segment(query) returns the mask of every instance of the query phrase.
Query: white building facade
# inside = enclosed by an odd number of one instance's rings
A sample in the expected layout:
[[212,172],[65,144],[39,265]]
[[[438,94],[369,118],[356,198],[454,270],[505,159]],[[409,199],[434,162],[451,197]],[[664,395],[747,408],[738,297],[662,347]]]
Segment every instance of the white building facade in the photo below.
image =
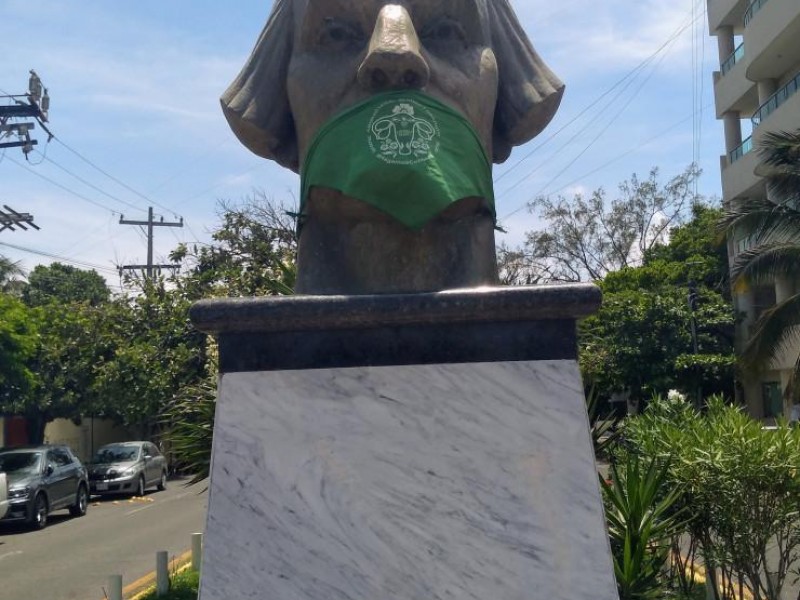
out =
[[[707,0],[710,33],[717,38],[721,70],[714,73],[716,116],[724,123],[725,153],[721,158],[723,200],[726,204],[737,203],[747,198],[764,197],[767,193],[765,181],[758,175],[759,158],[757,151],[766,133],[772,131],[794,132],[800,129],[800,0]],[[789,416],[790,407],[781,399],[800,348],[774,359],[769,370],[758,376],[744,377],[738,392],[753,416],[767,419],[782,415]],[[763,310],[800,291],[800,281],[777,280],[773,285],[734,290],[734,300],[737,311],[744,317],[737,329],[737,344],[740,348],[746,341],[757,318]],[[731,261],[748,246],[748,239],[728,239],[728,250]]]

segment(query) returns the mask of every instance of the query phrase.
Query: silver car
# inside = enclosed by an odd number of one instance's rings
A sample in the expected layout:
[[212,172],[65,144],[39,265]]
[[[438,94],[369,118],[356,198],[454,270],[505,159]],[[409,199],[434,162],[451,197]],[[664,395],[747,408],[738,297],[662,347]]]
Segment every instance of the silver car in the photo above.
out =
[[0,471],[0,520],[4,517],[8,511],[9,506],[8,495],[7,475]]
[[165,490],[167,483],[167,466],[166,459],[154,443],[143,441],[134,441],[104,445],[100,448],[89,463],[89,480],[91,493],[100,495],[113,494],[122,494],[132,496],[144,496],[146,489],[154,485],[159,490]]

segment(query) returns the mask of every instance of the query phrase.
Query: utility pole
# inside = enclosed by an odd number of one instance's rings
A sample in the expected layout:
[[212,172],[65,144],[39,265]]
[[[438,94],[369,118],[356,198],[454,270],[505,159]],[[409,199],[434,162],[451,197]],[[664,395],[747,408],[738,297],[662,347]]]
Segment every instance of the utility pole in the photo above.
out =
[[[18,95],[0,96],[0,100],[10,101],[10,104],[0,104],[0,150],[11,148],[21,148],[27,160],[29,154],[39,142],[30,136],[35,127],[33,122],[19,122],[20,119],[34,118],[43,130],[48,134],[48,142],[54,137],[45,124],[48,120],[48,113],[50,105],[50,99],[48,91],[43,85],[41,80],[34,70],[30,70],[27,93]],[[15,226],[26,231],[28,226],[37,230],[41,229],[33,223],[33,216],[28,213],[20,213],[5,205],[4,210],[0,210],[0,232],[6,230],[15,231]]]
[[[28,155],[38,143],[37,139],[32,139],[30,132],[35,128],[34,122],[14,122],[13,120],[28,118],[33,118],[48,135],[48,142],[54,137],[45,124],[48,120],[48,113],[50,105],[50,99],[48,91],[43,85],[41,80],[34,70],[30,70],[27,94],[0,96],[0,98],[12,101],[7,105],[0,105],[0,149],[20,147],[27,158]],[[4,139],[15,137],[15,141],[3,141]]]
[[123,225],[147,226],[147,264],[143,265],[127,265],[119,267],[120,273],[127,270],[145,271],[146,279],[152,279],[154,275],[154,270],[169,269],[175,269],[180,266],[175,264],[153,265],[153,249],[154,227],[183,227],[183,218],[180,218],[179,222],[165,222],[162,216],[158,222],[154,220],[153,209],[151,205],[148,210],[148,221],[141,221],[125,220],[124,215],[120,217],[119,223]]
[[33,216],[28,213],[19,213],[7,205],[3,205],[4,210],[0,210],[0,232],[6,230],[15,231],[15,226],[20,228],[23,230],[27,230],[26,225],[38,230],[40,229],[37,225],[33,223]]

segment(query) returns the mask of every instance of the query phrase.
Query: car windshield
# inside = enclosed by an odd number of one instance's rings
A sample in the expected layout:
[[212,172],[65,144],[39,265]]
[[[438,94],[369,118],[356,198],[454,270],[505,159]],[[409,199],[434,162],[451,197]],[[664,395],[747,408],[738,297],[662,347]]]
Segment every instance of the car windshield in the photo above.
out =
[[139,451],[139,446],[112,445],[101,448],[94,456],[92,462],[96,464],[106,464],[110,463],[134,461],[138,459]]
[[34,474],[39,472],[42,456],[42,452],[27,452],[18,451],[12,452],[0,453],[0,472],[11,473],[27,473]]

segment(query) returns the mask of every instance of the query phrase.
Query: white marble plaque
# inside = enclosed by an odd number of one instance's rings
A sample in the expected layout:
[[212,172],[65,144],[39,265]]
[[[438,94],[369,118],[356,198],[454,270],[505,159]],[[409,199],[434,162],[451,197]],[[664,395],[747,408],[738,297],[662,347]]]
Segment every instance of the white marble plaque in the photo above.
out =
[[579,371],[573,360],[380,367],[225,374],[220,384],[200,600],[608,600],[617,598]]

